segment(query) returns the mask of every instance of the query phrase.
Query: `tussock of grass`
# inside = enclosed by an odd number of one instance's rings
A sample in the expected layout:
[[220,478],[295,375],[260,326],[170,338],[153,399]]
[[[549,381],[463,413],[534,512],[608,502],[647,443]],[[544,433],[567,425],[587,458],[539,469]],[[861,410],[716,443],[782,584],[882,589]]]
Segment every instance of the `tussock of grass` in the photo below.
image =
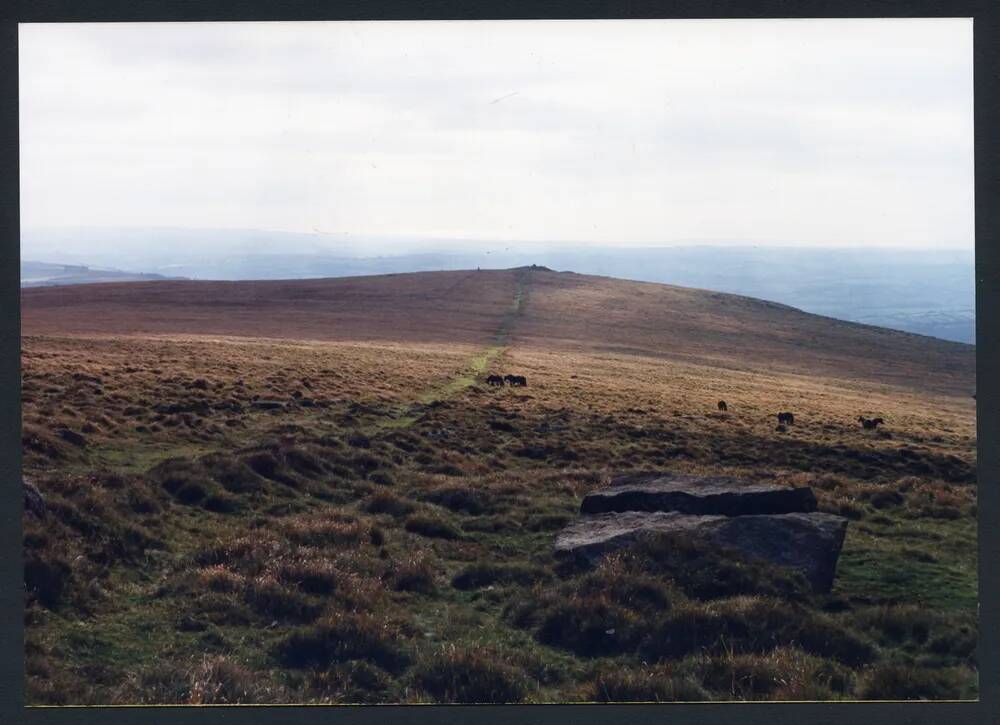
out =
[[245,667],[222,656],[204,658],[191,674],[188,699],[189,704],[195,705],[252,703],[266,701],[254,673]]
[[244,464],[260,477],[290,486],[296,487],[300,484],[295,477],[286,472],[281,462],[273,452],[265,450],[249,455],[243,459]]
[[192,554],[192,561],[199,566],[224,566],[247,575],[255,575],[264,569],[267,563],[287,553],[287,545],[271,532],[256,533],[207,545]]
[[695,702],[712,699],[710,694],[694,677],[677,675],[670,667],[656,667],[650,668],[644,667],[626,670],[614,669],[601,672],[589,686],[586,697],[590,701],[613,703],[632,702]]
[[523,671],[505,662],[497,653],[481,647],[465,647],[457,645],[446,645],[438,651],[421,659],[413,666],[412,679],[416,686],[431,696],[435,702],[458,703],[516,703],[522,701],[528,689],[528,680]]
[[392,573],[392,584],[394,589],[398,591],[409,591],[427,594],[435,591],[436,568],[425,554],[407,554],[403,558],[395,560]]
[[487,492],[459,486],[447,486],[429,490],[420,497],[424,500],[442,506],[456,512],[477,515],[494,511],[495,502]]
[[308,693],[318,702],[367,704],[399,702],[401,696],[398,692],[391,674],[379,667],[365,660],[350,660],[346,662],[338,662],[326,669],[312,672],[308,679]]
[[246,584],[246,579],[241,575],[228,569],[221,565],[217,564],[211,566],[203,567],[195,572],[197,586],[205,588],[214,592],[226,593],[242,592]]
[[245,600],[256,612],[267,617],[293,622],[309,622],[315,619],[321,610],[321,605],[308,599],[305,595],[296,589],[286,585],[271,575],[263,575],[253,579],[245,591]]
[[[152,469],[149,475],[155,480],[180,503],[192,506],[199,506],[209,511],[229,514],[237,512],[241,507],[239,500],[226,493],[224,487],[214,480],[203,465],[187,459],[175,459],[165,460]],[[225,478],[233,485],[234,490],[245,491],[246,487],[232,484],[233,479]]]
[[288,539],[298,544],[318,547],[356,545],[362,542],[369,534],[371,526],[358,520],[344,519],[336,515],[316,514],[297,517],[291,520],[282,522],[281,529]]
[[945,669],[931,669],[901,664],[886,663],[877,665],[867,672],[863,678],[858,690],[858,698],[868,700],[927,700],[962,699],[970,696],[967,680],[960,671]]
[[388,514],[394,517],[402,517],[412,513],[415,509],[415,505],[410,501],[386,491],[381,491],[374,494],[365,500],[362,505],[365,511],[372,514]]
[[238,494],[245,494],[260,490],[264,484],[263,478],[252,469],[243,461],[226,456],[215,454],[203,458],[202,462],[208,470],[211,476],[227,491]]
[[634,649],[641,639],[642,620],[632,611],[601,596],[575,597],[558,600],[548,607],[541,616],[536,635],[541,643],[564,648],[583,656],[599,656],[623,653]]
[[193,661],[172,663],[154,663],[131,670],[117,691],[114,704],[156,704],[171,703],[191,705],[271,703],[287,701],[287,695],[282,687],[260,677],[244,664],[224,655],[202,655]]
[[311,558],[304,556],[281,564],[279,576],[281,580],[297,587],[302,591],[310,594],[321,595],[329,594],[336,589],[338,578],[338,572],[331,562],[323,558]]
[[417,513],[408,517],[405,522],[404,527],[407,531],[431,538],[437,538],[449,540],[454,540],[462,538],[461,532],[450,522],[432,514]]
[[612,602],[648,616],[658,616],[670,610],[679,597],[678,593],[663,578],[631,570],[622,558],[613,557],[604,561],[596,570],[576,579],[573,584],[573,591],[582,596],[607,596]]
[[298,668],[324,668],[334,663],[357,659],[367,660],[391,672],[400,670],[409,663],[410,657],[405,651],[396,626],[387,620],[366,613],[340,613],[324,618],[311,627],[294,630],[277,645],[275,652],[277,658],[286,666]]
[[73,457],[74,453],[71,446],[66,442],[46,429],[38,425],[24,424],[22,428],[22,446],[26,453],[33,454],[50,461],[62,461]]
[[[811,608],[792,600],[756,595],[712,599],[708,601],[688,600],[687,596],[705,593],[689,582],[704,582],[700,575],[678,567],[676,557],[690,556],[690,567],[704,566],[704,553],[695,548],[680,547],[679,554],[671,553],[674,564],[659,576],[652,574],[669,541],[661,538],[635,550],[606,558],[595,571],[573,577],[553,589],[534,588],[529,596],[512,603],[505,611],[509,620],[517,626],[533,630],[539,642],[569,650],[583,656],[601,656],[637,650],[647,661],[674,660],[698,653],[717,654],[723,652],[758,654],[786,646],[798,646],[810,653],[857,666],[873,661],[877,652],[867,639]],[[763,584],[770,590],[769,579],[764,575]],[[688,585],[687,593],[677,584],[681,582]],[[739,580],[740,587],[754,579]]]
[[976,632],[974,616],[960,617],[948,617],[937,611],[916,605],[883,605],[859,609],[852,613],[851,620],[853,625],[861,631],[866,632],[883,648],[900,650],[910,653],[923,653],[923,661],[932,661],[947,667],[958,665],[975,666]]
[[940,618],[933,612],[915,605],[904,605],[902,606],[882,606],[863,609],[856,612],[852,618],[856,626],[864,630],[874,633],[884,642],[900,643],[908,640],[919,645],[926,642],[932,630]]
[[811,654],[832,659],[856,667],[872,661],[877,653],[872,644],[862,637],[836,624],[828,617],[804,608],[790,605],[776,600],[757,597],[740,597],[701,604],[691,603],[674,609],[655,626],[638,647],[643,656],[656,660],[681,658],[693,653],[764,653],[785,646],[797,646]]
[[854,679],[849,669],[835,662],[808,654],[796,648],[782,647],[763,654],[738,654],[726,653],[715,656],[699,656],[682,662],[677,669],[717,694],[716,698],[739,700],[832,700],[840,698],[850,691]]
[[121,701],[142,704],[188,703],[191,693],[191,675],[189,667],[179,663],[162,663],[156,667],[144,667],[130,674],[122,686],[119,696]]

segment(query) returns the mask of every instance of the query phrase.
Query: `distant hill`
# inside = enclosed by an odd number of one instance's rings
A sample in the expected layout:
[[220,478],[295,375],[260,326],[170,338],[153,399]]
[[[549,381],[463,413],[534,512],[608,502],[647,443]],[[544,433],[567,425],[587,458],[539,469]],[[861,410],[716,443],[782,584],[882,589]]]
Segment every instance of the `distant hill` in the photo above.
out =
[[638,248],[560,243],[519,244],[502,240],[439,240],[410,237],[391,238],[340,234],[300,234],[254,230],[132,228],[128,229],[67,229],[25,230],[22,234],[23,256],[115,269],[139,269],[162,275],[221,280],[318,278],[443,270],[502,269],[534,264],[581,273],[709,289],[771,300],[819,314],[968,343],[975,343],[975,289],[974,256],[971,250],[776,247],[727,244],[722,240],[710,246],[693,244]]
[[22,261],[20,266],[21,274],[21,287],[29,287],[63,285],[71,285],[106,282],[141,281],[177,279],[184,279],[179,277],[170,277],[153,273],[139,273],[110,269],[97,269],[82,265],[57,264],[33,261]]
[[709,367],[797,373],[818,378],[856,379],[968,397],[975,390],[975,347],[811,314],[788,306],[747,297],[690,288],[528,268],[505,270],[465,270],[311,280],[235,282],[173,281],[54,287],[22,290],[22,329],[24,334],[203,334],[326,340],[372,340],[488,344],[501,328],[507,329],[511,345],[549,350],[583,350],[612,355],[636,355],[681,360]]

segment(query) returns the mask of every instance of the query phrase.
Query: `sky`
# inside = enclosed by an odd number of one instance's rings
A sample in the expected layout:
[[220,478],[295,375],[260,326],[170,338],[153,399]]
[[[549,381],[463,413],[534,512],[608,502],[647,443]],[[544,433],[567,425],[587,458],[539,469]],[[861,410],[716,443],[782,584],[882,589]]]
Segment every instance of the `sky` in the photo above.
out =
[[877,20],[562,21],[90,24],[21,25],[19,35],[21,227],[151,227],[273,230],[308,234],[331,247],[344,238],[508,240],[512,243],[647,246],[699,243],[767,245],[973,248],[973,156],[972,23],[971,19]]

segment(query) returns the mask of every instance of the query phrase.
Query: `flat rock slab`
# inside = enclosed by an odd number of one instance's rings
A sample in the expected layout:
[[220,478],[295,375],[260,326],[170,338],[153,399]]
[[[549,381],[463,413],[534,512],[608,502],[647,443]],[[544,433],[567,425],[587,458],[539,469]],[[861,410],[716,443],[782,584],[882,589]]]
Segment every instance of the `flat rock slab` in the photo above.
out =
[[746,559],[761,559],[772,564],[798,570],[808,579],[816,591],[827,592],[831,589],[847,525],[846,518],[820,512],[738,516],[732,517],[717,515],[690,515],[674,512],[639,512],[631,511],[583,516],[568,526],[556,537],[555,550],[557,557],[572,560],[584,566],[592,566],[608,553],[633,544],[646,535],[659,533],[680,534],[699,538],[707,543]]
[[806,513],[816,511],[817,501],[811,489],[807,487],[792,488],[728,477],[718,477],[672,474],[644,474],[613,479],[610,487],[586,494],[581,506],[581,513],[588,514],[609,512],[648,511],[676,512],[686,514],[736,516],[801,512]]

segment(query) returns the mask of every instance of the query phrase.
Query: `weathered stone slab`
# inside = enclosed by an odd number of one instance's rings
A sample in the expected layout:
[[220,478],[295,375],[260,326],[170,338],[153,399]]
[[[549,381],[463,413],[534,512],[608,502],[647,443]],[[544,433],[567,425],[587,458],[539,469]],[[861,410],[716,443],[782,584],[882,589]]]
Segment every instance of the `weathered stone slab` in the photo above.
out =
[[817,502],[812,490],[807,487],[792,488],[728,477],[715,477],[660,473],[620,477],[612,480],[610,487],[590,493],[584,498],[580,511],[585,514],[632,511],[658,511],[690,514],[735,516],[800,512],[807,513],[817,510]]
[[646,534],[665,533],[697,537],[709,544],[747,559],[762,559],[772,564],[798,570],[808,579],[816,591],[830,591],[847,526],[847,520],[842,517],[819,512],[737,516],[705,515],[690,515],[674,512],[640,512],[630,511],[583,516],[568,526],[556,538],[555,549],[556,557],[573,560],[582,565],[593,565],[610,552],[633,544]]

